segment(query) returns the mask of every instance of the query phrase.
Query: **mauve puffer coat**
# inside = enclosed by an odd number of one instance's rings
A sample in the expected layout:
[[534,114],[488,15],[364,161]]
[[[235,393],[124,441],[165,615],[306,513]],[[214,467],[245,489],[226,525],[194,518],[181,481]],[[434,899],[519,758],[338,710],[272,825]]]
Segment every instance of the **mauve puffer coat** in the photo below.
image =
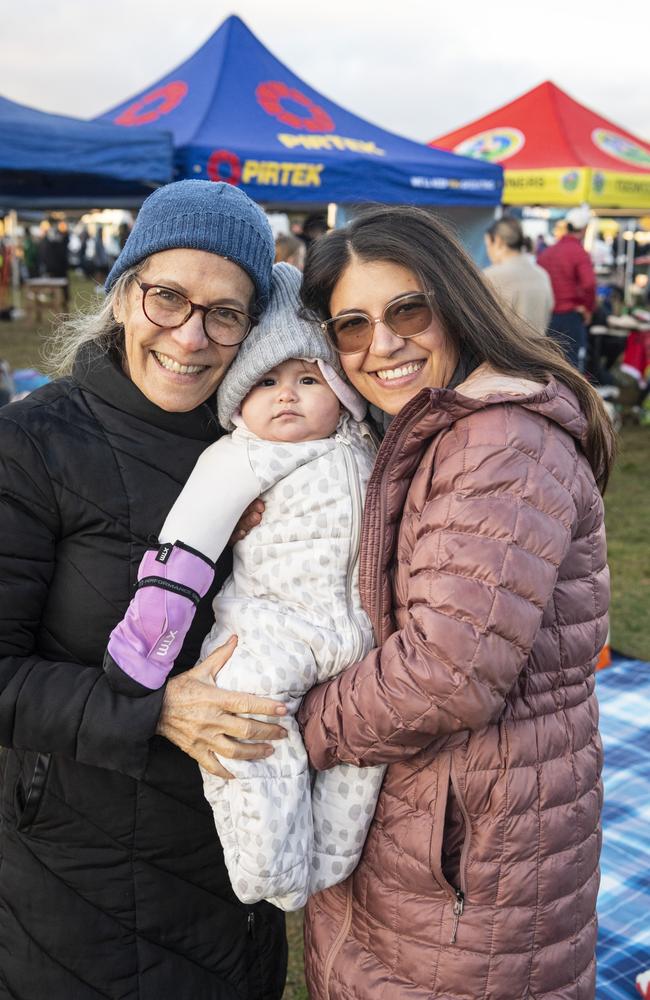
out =
[[594,997],[596,921],[601,800],[601,751],[593,665],[606,637],[609,586],[601,498],[580,445],[587,424],[571,391],[552,380],[546,387],[494,374],[482,366],[457,390],[427,390],[412,400],[392,423],[380,450],[366,500],[360,588],[381,646],[334,680],[312,690],[303,703],[300,716],[311,761],[320,770],[339,762],[390,765],[360,864],[348,881],[312,897],[306,916],[306,970],[312,1000],[590,1000]]

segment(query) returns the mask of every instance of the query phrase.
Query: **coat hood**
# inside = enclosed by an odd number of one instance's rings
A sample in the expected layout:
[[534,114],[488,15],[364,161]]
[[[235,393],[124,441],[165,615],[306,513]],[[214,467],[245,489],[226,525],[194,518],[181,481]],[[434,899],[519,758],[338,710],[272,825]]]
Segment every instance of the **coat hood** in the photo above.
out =
[[567,386],[553,378],[546,384],[516,376],[497,372],[486,364],[482,364],[462,383],[454,391],[465,399],[478,402],[481,406],[516,402],[533,412],[537,412],[558,425],[583,446],[586,440],[587,430],[587,421],[574,394]]

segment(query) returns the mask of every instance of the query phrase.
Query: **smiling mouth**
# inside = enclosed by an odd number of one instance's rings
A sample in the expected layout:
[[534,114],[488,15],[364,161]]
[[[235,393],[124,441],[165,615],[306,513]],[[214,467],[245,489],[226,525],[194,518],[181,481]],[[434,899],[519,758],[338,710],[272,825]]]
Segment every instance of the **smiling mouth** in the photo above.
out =
[[159,352],[153,351],[152,353],[162,368],[176,374],[187,375],[191,375],[200,373],[206,370],[210,366],[204,365],[183,365],[166,355]]
[[403,364],[401,366],[388,369],[381,369],[371,373],[384,383],[404,378],[417,373],[422,370],[425,364],[425,360],[421,359]]

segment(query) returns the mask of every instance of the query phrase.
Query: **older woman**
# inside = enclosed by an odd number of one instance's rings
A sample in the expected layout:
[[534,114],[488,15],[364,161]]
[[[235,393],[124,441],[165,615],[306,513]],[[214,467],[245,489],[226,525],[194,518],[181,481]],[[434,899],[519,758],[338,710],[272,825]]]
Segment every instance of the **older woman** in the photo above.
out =
[[313,245],[308,256],[303,287],[304,302],[322,317],[350,381],[370,402],[394,417],[380,450],[367,495],[360,569],[362,594],[379,644],[365,659],[307,695],[300,712],[308,753],[318,770],[340,762],[389,766],[361,862],[347,882],[312,897],[306,919],[307,980],[313,1000],[461,1000],[586,1000],[593,997],[601,797],[601,758],[593,670],[607,630],[608,580],[600,489],[606,483],[613,447],[611,428],[594,392],[548,340],[520,330],[503,313],[465,253],[431,216],[415,208],[374,209]]
[[101,668],[108,635],[126,610],[150,530],[157,530],[202,450],[220,434],[213,405],[214,392],[268,296],[274,247],[264,212],[230,185],[187,180],[160,189],[148,198],[107,282],[108,296],[99,314],[68,332],[60,357],[72,372],[0,414],[0,615],[0,742],[7,747],[3,784],[0,886],[0,996],[33,1000],[190,997],[201,1000],[281,997],[287,959],[282,914],[269,905],[242,906],[232,892],[197,764],[222,774],[214,754],[251,759],[268,753],[283,730],[273,723],[242,718],[241,713],[269,716],[284,712],[272,700],[220,691],[212,682],[231,645],[191,669],[211,621],[210,598],[230,570],[226,558],[218,564],[213,590],[204,596],[173,676],[163,688],[140,697],[114,692]]

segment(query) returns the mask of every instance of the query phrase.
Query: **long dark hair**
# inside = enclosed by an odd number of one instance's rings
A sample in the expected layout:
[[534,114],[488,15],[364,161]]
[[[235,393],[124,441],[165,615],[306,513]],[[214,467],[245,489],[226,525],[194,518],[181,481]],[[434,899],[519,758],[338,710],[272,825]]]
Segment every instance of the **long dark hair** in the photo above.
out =
[[381,207],[367,209],[344,228],[332,231],[311,244],[306,258],[301,296],[305,308],[324,319],[330,317],[329,304],[335,287],[353,256],[367,262],[384,261],[401,265],[417,275],[424,289],[433,292],[434,308],[450,342],[460,354],[466,353],[502,372],[546,383],[552,376],[571,389],[577,398],[588,424],[584,450],[600,489],[605,490],[616,451],[616,435],[600,398],[588,381],[575,370],[554,340],[537,332],[514,315],[505,313],[470,258],[444,224],[426,211],[412,206]]

